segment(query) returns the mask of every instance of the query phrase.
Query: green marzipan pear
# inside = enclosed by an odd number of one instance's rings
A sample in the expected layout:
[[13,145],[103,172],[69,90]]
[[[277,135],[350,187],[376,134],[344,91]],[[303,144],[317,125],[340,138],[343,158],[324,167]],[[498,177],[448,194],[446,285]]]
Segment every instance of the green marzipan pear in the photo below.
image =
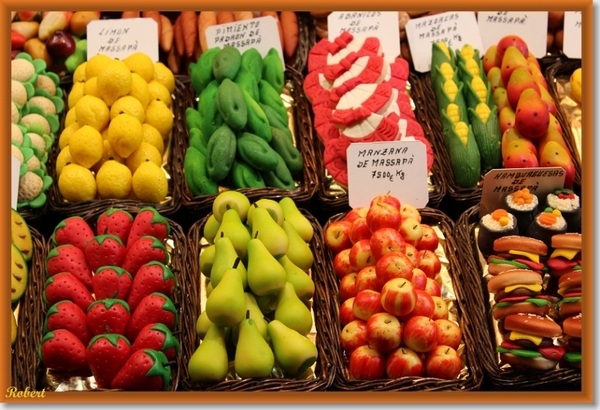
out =
[[225,380],[228,372],[229,365],[225,339],[226,335],[226,329],[213,324],[209,328],[203,340],[191,357],[188,363],[188,372],[190,379],[196,382],[219,382]]
[[280,225],[272,218],[267,209],[256,206],[252,212],[252,233],[251,235],[252,239],[260,239],[273,257],[278,258],[286,254],[288,250],[289,243],[288,236]]
[[270,375],[273,369],[275,360],[272,349],[262,336],[254,320],[250,315],[248,310],[246,319],[242,320],[239,326],[239,337],[236,348],[234,366],[236,374],[242,378],[266,377]]
[[274,319],[281,322],[290,328],[305,336],[311,331],[313,323],[312,315],[309,309],[298,297],[295,292],[293,285],[287,281],[283,290],[278,293],[278,302],[274,314]]
[[199,257],[199,264],[200,272],[210,279],[213,264],[215,257],[215,245],[209,245],[202,250]]
[[196,332],[198,336],[200,339],[204,339],[208,331],[208,330],[212,324],[206,313],[206,309],[202,311],[197,320],[196,325]]
[[206,297],[208,298],[213,289],[213,285],[209,278],[207,280],[205,285],[205,289]]
[[239,257],[243,260],[246,258],[247,252],[247,242],[251,239],[249,231],[241,220],[237,211],[233,208],[228,210],[223,214],[223,218],[215,237],[214,241],[215,245],[219,242],[222,237],[228,237],[231,241]]
[[213,287],[217,287],[223,275],[226,270],[234,267],[242,273],[242,280],[245,290],[247,285],[247,275],[246,268],[241,261],[233,244],[229,237],[222,237],[215,245],[215,254],[210,277]]
[[295,201],[289,197],[283,197],[279,202],[284,214],[284,218],[290,222],[305,242],[310,242],[314,234],[314,229],[311,223],[301,212],[297,207]]
[[256,296],[266,296],[280,291],[284,286],[286,282],[286,273],[282,265],[272,255],[260,239],[251,239],[247,244],[248,251],[247,274],[248,287]]
[[286,272],[287,281],[293,285],[296,294],[301,301],[306,303],[314,296],[315,288],[314,282],[307,272],[306,272],[297,266],[286,256],[279,259],[280,264],[283,266]]
[[211,214],[208,218],[203,228],[203,235],[206,240],[209,244],[213,244],[218,230],[220,226],[220,224],[217,220],[214,214]]
[[254,202],[250,208],[248,212],[246,223],[249,225],[252,225],[252,213],[254,208],[259,207],[266,208],[273,219],[281,226],[284,219],[284,214],[282,208],[278,202],[272,199],[263,198]]
[[[267,331],[267,322],[264,317],[264,315],[257,303],[256,299],[252,293],[248,292],[245,293],[246,299],[246,308],[258,329],[260,334],[262,335],[265,341],[269,342],[269,339]],[[238,343],[240,324],[232,329],[231,339],[234,344]]]
[[207,300],[205,310],[210,321],[218,326],[227,327],[233,327],[237,325],[244,319],[246,310],[246,300],[242,280],[242,273],[237,269],[231,268],[226,270],[218,286],[215,286]]
[[277,305],[278,293],[273,293],[269,295],[261,296],[255,295],[255,299],[258,306],[261,311],[264,315],[268,315],[274,312]]
[[311,268],[314,261],[314,257],[312,251],[307,242],[305,242],[295,229],[293,225],[287,220],[283,220],[282,227],[288,236],[289,244],[286,256],[297,266],[306,271]]
[[311,340],[294,330],[289,328],[281,322],[277,320],[271,320],[268,325],[268,331],[276,360],[286,376],[297,376],[303,373],[315,363],[318,357],[318,352],[316,346]]

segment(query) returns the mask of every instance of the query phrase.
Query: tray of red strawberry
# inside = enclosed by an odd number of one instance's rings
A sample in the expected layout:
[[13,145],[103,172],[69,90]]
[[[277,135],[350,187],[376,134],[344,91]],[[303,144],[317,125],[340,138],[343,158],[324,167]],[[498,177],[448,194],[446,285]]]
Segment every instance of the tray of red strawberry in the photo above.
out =
[[177,389],[181,365],[180,358],[181,313],[185,299],[185,282],[183,265],[185,258],[185,237],[181,227],[158,212],[155,208],[148,207],[139,209],[113,208],[91,212],[83,216],[70,216],[58,223],[46,245],[44,286],[40,287],[44,310],[27,312],[36,317],[32,331],[39,339],[37,350],[39,369],[38,388],[55,391],[89,390],[160,391]]

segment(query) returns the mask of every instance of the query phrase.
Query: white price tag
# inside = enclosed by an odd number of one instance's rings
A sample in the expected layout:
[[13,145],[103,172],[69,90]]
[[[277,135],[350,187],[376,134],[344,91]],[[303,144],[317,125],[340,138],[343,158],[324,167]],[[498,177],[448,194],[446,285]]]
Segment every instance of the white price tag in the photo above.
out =
[[494,210],[503,206],[503,202],[506,196],[521,189],[528,188],[532,194],[537,195],[541,203],[549,193],[559,188],[563,188],[566,175],[565,169],[558,167],[537,167],[535,168],[515,168],[495,169],[490,171],[485,175],[483,184],[482,197],[480,204],[480,216],[493,212]]
[[424,208],[429,200],[427,176],[428,176],[427,167],[426,146],[420,141],[412,141],[399,141],[360,143],[350,144],[347,150],[349,201],[349,205],[353,208],[364,206],[368,207],[372,198],[380,194],[390,193],[401,200],[418,208]]
[[342,32],[346,31],[356,37],[375,37],[380,40],[384,56],[387,60],[391,61],[400,55],[400,42],[398,12],[364,11],[355,12],[347,11],[342,12],[332,12],[328,17],[328,41],[334,41]]
[[527,45],[529,52],[533,54],[536,58],[541,58],[546,55],[547,49],[547,41],[548,11],[521,11],[513,12],[487,11],[485,12],[478,12],[478,22],[484,49],[484,53],[490,47],[497,44],[503,37],[511,35],[516,35],[523,39]]
[[576,12],[565,12],[564,19],[564,23],[563,52],[567,57],[575,59],[582,59],[582,47],[581,42],[582,38],[581,23],[581,11]]
[[246,50],[252,48],[257,49],[263,57],[267,55],[268,51],[272,48],[276,49],[283,64],[284,59],[276,20],[271,16],[265,16],[236,22],[228,23],[211,26],[206,29],[206,37],[209,48],[231,46],[235,47],[242,53]]
[[87,28],[87,60],[98,54],[105,54],[111,57],[123,60],[128,56],[136,52],[141,52],[147,55],[155,62],[159,61],[158,27],[156,21],[151,18],[133,18],[131,19],[117,19],[95,20],[88,23]]
[[422,73],[431,71],[432,48],[432,44],[438,42],[444,42],[449,47],[456,50],[467,44],[480,51],[480,55],[483,56],[482,43],[477,24],[477,20],[474,12],[447,12],[438,14],[409,20],[405,28],[415,70]]
[[18,159],[11,155],[11,207],[16,210],[17,209],[18,195],[20,175],[20,163]]

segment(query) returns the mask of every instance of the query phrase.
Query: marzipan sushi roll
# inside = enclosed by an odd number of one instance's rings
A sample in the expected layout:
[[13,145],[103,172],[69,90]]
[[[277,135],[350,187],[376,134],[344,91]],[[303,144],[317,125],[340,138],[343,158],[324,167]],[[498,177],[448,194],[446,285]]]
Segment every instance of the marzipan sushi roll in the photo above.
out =
[[505,209],[516,217],[519,230],[519,232],[525,233],[538,213],[538,207],[539,201],[538,197],[530,192],[528,188],[524,188],[506,196],[505,201]]
[[479,249],[486,258],[494,252],[493,248],[493,244],[495,240],[501,237],[509,235],[518,235],[519,233],[516,217],[504,209],[496,209],[495,211],[482,217],[479,224],[479,231],[477,239]]
[[549,207],[547,207],[535,217],[534,221],[532,222],[527,231],[527,236],[533,237],[542,241],[550,248],[551,246],[551,239],[553,235],[565,233],[567,232],[567,223],[560,210]]
[[581,233],[581,205],[579,196],[569,189],[558,189],[546,196],[546,205],[549,207],[560,210],[567,223],[567,232],[572,233]]

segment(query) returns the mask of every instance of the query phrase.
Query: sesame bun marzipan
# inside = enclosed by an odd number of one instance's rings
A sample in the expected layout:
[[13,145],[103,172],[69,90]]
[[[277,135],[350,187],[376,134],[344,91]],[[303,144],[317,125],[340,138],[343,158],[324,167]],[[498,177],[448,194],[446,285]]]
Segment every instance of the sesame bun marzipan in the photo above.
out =
[[558,282],[558,293],[563,296],[576,293],[581,295],[582,277],[582,270],[577,270],[572,272],[565,274],[561,276]]
[[547,296],[539,295],[541,296],[531,297],[526,296],[510,298],[504,298],[499,302],[494,304],[492,311],[492,315],[494,319],[499,320],[513,314],[524,313],[528,313],[540,315],[547,315],[549,312],[552,304]]
[[549,271],[552,276],[561,276],[571,272],[580,265],[581,258],[582,236],[578,233],[566,233],[552,236],[551,241],[551,246],[553,251],[550,255],[547,262],[548,263]]
[[516,269],[524,269],[538,271],[542,271],[545,266],[540,260],[540,256],[545,256],[548,251],[547,245],[540,240],[526,236],[514,235],[508,235],[495,240],[493,246],[494,254],[489,256],[487,260],[488,266],[488,273],[491,275],[497,275],[507,270]]
[[518,314],[510,315],[504,318],[504,328],[508,330],[540,337],[554,338],[562,335],[562,328],[553,320],[547,317],[531,314],[526,314],[520,313]]
[[541,293],[543,281],[542,275],[534,271],[522,269],[513,269],[502,273],[489,279],[487,286],[489,292],[495,294],[494,298],[496,302],[508,297],[527,296],[536,296]]

